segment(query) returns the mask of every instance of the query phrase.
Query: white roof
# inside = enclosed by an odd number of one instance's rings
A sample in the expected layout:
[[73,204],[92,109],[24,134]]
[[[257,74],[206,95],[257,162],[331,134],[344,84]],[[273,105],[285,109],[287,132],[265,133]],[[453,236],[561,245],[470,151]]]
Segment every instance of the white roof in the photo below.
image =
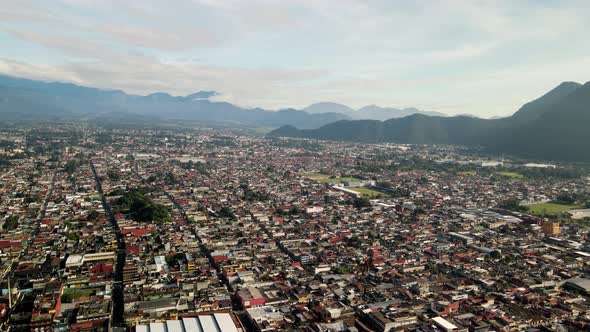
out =
[[150,332],[167,332],[167,328],[165,323],[157,322],[152,322],[154,323],[150,323]]
[[197,318],[192,317],[190,318],[183,318],[184,327],[186,332],[204,332],[200,325],[200,324]]
[[178,320],[167,320],[166,323],[168,332],[185,332],[184,326],[182,322]]
[[436,324],[447,330],[450,330],[457,329],[457,326],[456,326],[445,319],[441,317],[436,317],[432,319]]
[[194,317],[182,318],[182,320],[168,320],[164,322],[153,322],[148,325],[142,324],[136,325],[135,330],[137,332],[239,332],[230,314],[228,313],[216,313],[212,315],[201,315]]
[[221,332],[218,327],[212,315],[203,315],[198,317],[202,327],[205,332]]
[[137,332],[150,332],[148,325],[136,325],[135,330]]
[[215,313],[214,316],[215,320],[216,320],[221,332],[238,332],[238,331],[229,313]]
[[81,264],[83,259],[83,256],[74,254],[69,256],[68,257],[66,261],[66,266],[77,265]]

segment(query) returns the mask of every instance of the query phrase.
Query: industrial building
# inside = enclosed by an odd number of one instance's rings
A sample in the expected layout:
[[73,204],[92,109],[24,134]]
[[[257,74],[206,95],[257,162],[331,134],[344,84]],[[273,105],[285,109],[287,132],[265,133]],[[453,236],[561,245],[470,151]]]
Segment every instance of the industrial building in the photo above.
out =
[[211,315],[202,315],[191,317],[182,318],[182,320],[168,320],[164,322],[156,322],[148,324],[135,325],[135,331],[138,332],[237,332],[242,331],[236,325],[229,313],[215,313]]

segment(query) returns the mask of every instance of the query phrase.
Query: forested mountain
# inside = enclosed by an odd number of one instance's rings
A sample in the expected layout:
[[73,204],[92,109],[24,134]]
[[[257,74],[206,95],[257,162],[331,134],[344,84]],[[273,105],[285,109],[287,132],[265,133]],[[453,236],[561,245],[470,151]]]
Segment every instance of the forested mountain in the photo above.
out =
[[390,142],[420,144],[448,144],[481,146],[495,152],[508,153],[533,158],[579,161],[590,161],[590,82],[583,85],[571,82],[565,82],[541,97],[524,105],[520,110],[510,117],[489,120],[465,116],[449,117],[428,116],[417,114],[402,118],[383,121],[338,121],[313,130],[301,130],[289,125],[273,131],[268,135],[366,142]]

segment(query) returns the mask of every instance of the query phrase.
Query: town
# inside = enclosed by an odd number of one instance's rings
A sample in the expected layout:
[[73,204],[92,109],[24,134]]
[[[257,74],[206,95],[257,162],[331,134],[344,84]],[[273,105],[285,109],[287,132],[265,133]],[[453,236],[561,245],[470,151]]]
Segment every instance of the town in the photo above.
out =
[[95,331],[180,332],[315,331],[319,332],[392,331],[579,331],[590,329],[590,174],[583,165],[512,159],[508,156],[490,156],[479,150],[456,147],[388,144],[360,144],[264,137],[229,129],[116,129],[63,124],[31,128],[4,128],[0,130],[0,265],[2,296],[0,303],[0,329],[10,331]]

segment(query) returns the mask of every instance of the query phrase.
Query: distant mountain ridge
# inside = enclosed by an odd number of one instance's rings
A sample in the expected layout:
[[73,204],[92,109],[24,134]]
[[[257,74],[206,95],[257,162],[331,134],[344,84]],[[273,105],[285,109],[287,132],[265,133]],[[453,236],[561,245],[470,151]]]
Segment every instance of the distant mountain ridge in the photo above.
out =
[[208,123],[276,128],[285,125],[291,125],[306,129],[315,128],[335,121],[347,119],[372,119],[383,120],[415,114],[444,115],[440,113],[421,111],[415,108],[396,109],[370,105],[357,110],[338,103],[322,102],[313,104],[302,110],[290,109],[272,111],[259,108],[245,109],[229,103],[211,100],[221,94],[215,91],[200,91],[184,96],[173,96],[165,92],[156,92],[144,96],[128,94],[123,91],[84,87],[69,83],[53,82],[46,82],[8,76],[0,74],[0,120],[13,121],[26,119],[49,120],[57,120],[62,118],[85,119],[107,119],[109,114],[117,114],[117,118],[121,118],[124,113],[130,113],[123,118],[132,119],[134,115],[139,122],[163,120],[186,120]]
[[268,134],[272,136],[284,136],[362,142],[391,142],[415,144],[445,144],[475,146],[482,146],[493,152],[506,153],[533,158],[590,162],[590,82],[583,85],[572,82],[564,82],[541,97],[524,105],[513,116],[497,119],[483,119],[466,116],[444,117],[415,114],[401,118],[384,121],[364,120],[351,121],[344,120],[329,124],[317,129],[303,130],[290,126],[282,127]]
[[445,114],[437,112],[427,111],[422,111],[412,107],[400,109],[388,107],[382,107],[375,105],[367,105],[357,110],[342,104],[330,102],[321,102],[310,105],[302,110],[313,114],[330,112],[333,113],[339,113],[345,115],[351,119],[358,120],[380,120],[382,121],[390,119],[403,117],[414,114],[421,114],[433,116],[446,116]]
[[107,90],[84,87],[69,83],[45,82],[0,75],[0,120],[6,121],[74,119],[79,120],[108,119],[109,115],[117,115],[117,118],[134,119],[141,123],[148,121],[157,123],[162,120],[191,121],[202,123],[263,127],[279,127],[283,125],[293,125],[303,128],[315,128],[328,123],[349,118],[344,115],[335,113],[310,114],[303,111],[292,109],[273,111],[258,108],[247,109],[225,102],[217,102],[209,99],[220,94],[214,91],[201,91],[185,96],[173,96],[164,92],[153,93],[145,96],[128,94],[120,90]]

